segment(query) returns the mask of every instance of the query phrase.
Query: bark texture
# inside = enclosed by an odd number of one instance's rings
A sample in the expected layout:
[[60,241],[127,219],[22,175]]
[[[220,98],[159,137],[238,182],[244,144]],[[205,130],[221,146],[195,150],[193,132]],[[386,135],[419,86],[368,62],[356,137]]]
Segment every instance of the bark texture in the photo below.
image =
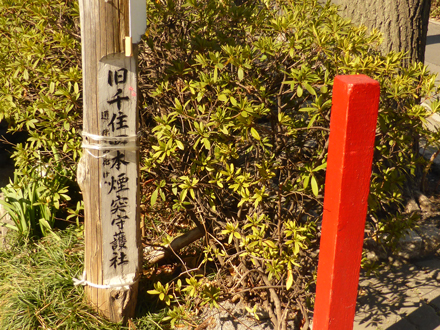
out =
[[342,16],[352,19],[353,23],[365,25],[370,29],[375,28],[382,32],[384,39],[382,46],[382,52],[397,51],[403,51],[408,52],[408,63],[416,61],[424,62],[424,58],[431,0],[332,0],[333,3],[340,6]]

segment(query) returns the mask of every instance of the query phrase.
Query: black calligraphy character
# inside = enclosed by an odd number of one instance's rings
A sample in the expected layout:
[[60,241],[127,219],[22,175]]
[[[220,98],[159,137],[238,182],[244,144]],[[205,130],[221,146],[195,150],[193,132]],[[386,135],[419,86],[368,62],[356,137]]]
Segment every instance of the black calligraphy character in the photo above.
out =
[[114,74],[110,69],[108,72],[108,84],[111,86],[113,86],[113,77],[116,84],[123,84],[126,82],[127,78],[127,74],[128,70],[124,68],[123,68],[114,72]]
[[127,241],[126,237],[125,232],[121,231],[117,232],[113,235],[114,240],[110,243],[111,246],[113,251],[117,250],[116,249],[120,250],[125,249],[127,249],[126,245]]
[[114,258],[110,259],[110,267],[114,267],[115,270],[116,268],[116,267],[124,264],[128,264],[129,262],[127,259],[127,255],[123,252],[122,251],[118,254],[119,253],[115,251],[114,253],[113,251],[113,257]]
[[103,178],[107,178],[109,174],[109,172],[103,172]]
[[[115,129],[118,130],[125,128],[129,128],[127,124],[127,119],[125,118],[129,117],[121,112],[118,112],[118,115],[115,114],[114,113],[110,122],[107,126],[111,126],[112,132],[116,131],[115,130]],[[116,124],[115,126],[115,122],[116,120]]]
[[114,214],[118,213],[119,211],[119,214],[124,213],[126,213],[126,206],[122,206],[115,203],[114,204],[114,199],[112,202],[111,209],[111,213]]
[[115,237],[114,240],[111,242],[110,243],[111,246],[113,251],[115,251],[118,247],[118,242]]
[[115,80],[116,84],[122,84],[126,83],[127,78],[127,74],[128,70],[124,68],[120,69],[115,72]]
[[107,100],[108,104],[110,104],[117,103],[117,107],[119,111],[121,109],[121,105],[122,101],[128,101],[129,99],[129,97],[125,96],[126,97],[118,95],[122,93],[122,89],[117,89],[117,93],[112,97],[116,98],[108,101]]
[[114,241],[116,241],[119,250],[123,249],[127,249],[126,245],[127,241],[125,233],[126,232],[120,231],[113,235],[114,237]]
[[121,165],[122,163],[122,165],[126,165],[130,162],[124,160],[125,158],[125,154],[120,152],[121,151],[117,150],[117,154],[116,156],[112,158],[113,166],[112,164],[111,168],[116,167],[116,168],[119,172]]
[[130,178],[126,177],[126,173],[120,173],[122,174],[118,175],[118,179],[117,182],[118,188],[116,192],[118,193],[125,190],[129,190],[129,189],[126,185]]
[[123,197],[117,194],[116,199],[112,200],[111,205],[111,212],[112,214],[116,214],[118,211],[122,212],[126,212],[125,209],[125,208],[128,204],[128,197]]
[[103,136],[108,136],[109,134],[109,130],[108,129],[104,129],[101,134]]
[[127,255],[123,252],[121,251],[119,256],[119,260],[118,265],[128,264],[130,262],[126,259],[127,257]]
[[125,222],[130,218],[126,215],[123,215],[119,214],[111,221],[112,226],[115,225],[117,226],[119,230],[123,230],[124,228]]
[[[125,145],[129,142],[127,140],[123,139],[120,141],[109,141],[109,144],[112,145]],[[121,134],[116,136],[121,138],[123,137],[127,137],[127,135]],[[124,118],[120,119],[122,120],[122,124],[125,124],[123,123],[127,121],[124,119],[128,116],[122,115],[125,116]],[[124,126],[123,128],[128,128]],[[115,119],[117,119],[116,117]],[[119,125],[119,122],[118,123]]]
[[108,192],[109,195],[114,189],[118,193],[122,191],[129,190],[128,186],[127,188],[127,182],[130,180],[128,179],[130,178],[126,177],[126,173],[122,173],[118,175],[118,179],[115,179],[114,175],[113,177],[112,175],[111,182],[107,182],[105,183],[110,185],[110,189]]
[[109,118],[109,111],[107,110],[103,111],[101,113],[101,120],[108,120]]
[[127,249],[126,245],[127,241],[125,233],[121,231],[122,232],[117,233],[117,237],[119,248],[120,249]]
[[107,166],[110,165],[110,160],[106,158],[103,158],[103,163],[102,164],[103,166]]

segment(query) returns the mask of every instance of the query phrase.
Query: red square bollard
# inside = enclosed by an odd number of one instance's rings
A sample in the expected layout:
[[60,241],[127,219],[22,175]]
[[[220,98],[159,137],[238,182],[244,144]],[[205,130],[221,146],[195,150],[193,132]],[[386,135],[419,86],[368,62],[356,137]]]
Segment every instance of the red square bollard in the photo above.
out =
[[380,87],[378,82],[364,75],[337,76],[334,81],[332,110],[331,114],[327,172],[326,177],[323,220],[322,227],[313,328],[315,330],[344,330],[353,329],[355,311],[366,216],[376,127],[380,92]]

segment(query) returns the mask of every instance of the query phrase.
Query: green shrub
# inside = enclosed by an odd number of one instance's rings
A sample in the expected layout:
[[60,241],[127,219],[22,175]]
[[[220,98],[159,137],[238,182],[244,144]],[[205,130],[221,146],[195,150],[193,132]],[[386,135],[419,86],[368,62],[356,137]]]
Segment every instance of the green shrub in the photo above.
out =
[[61,205],[72,198],[66,195],[68,191],[64,177],[58,175],[54,177],[47,177],[41,173],[35,172],[31,178],[14,173],[14,180],[10,182],[7,186],[1,189],[4,196],[4,200],[0,200],[0,203],[9,215],[13,223],[4,223],[0,222],[0,226],[3,225],[10,229],[15,230],[20,238],[29,239],[27,238],[46,236],[49,234],[59,237],[51,230],[55,227],[55,216]]
[[[78,130],[82,124],[82,107],[80,95],[81,77],[80,65],[81,57],[79,38],[79,16],[78,3],[74,1],[56,1],[40,0],[22,1],[0,0],[0,32],[2,36],[0,43],[0,120],[8,122],[8,132],[13,133],[23,131],[29,133],[26,142],[17,144],[13,153],[16,169],[21,177],[21,184],[25,186],[34,182],[39,173],[43,173],[37,169],[44,167],[46,194],[51,194],[56,190],[64,191],[70,187],[74,187],[72,192],[77,190],[75,182],[76,164],[80,155],[80,140]],[[62,187],[57,186],[60,182],[64,183]],[[51,179],[59,176],[59,180]]]
[[[159,204],[176,210],[174,223],[180,219],[190,219],[200,228],[206,229],[206,261],[214,260],[219,271],[217,284],[226,296],[232,283],[254,296],[261,290],[271,297],[271,313],[273,322],[281,326],[290,315],[281,313],[284,308],[302,312],[314,302],[311,294],[316,266],[317,230],[321,220],[333,79],[338,74],[365,74],[381,82],[381,95],[369,208],[371,231],[381,237],[378,233],[389,231],[392,237],[401,234],[412,224],[409,220],[402,229],[400,218],[395,216],[401,211],[403,184],[414,177],[417,164],[421,162],[416,145],[419,137],[430,134],[422,124],[429,113],[420,104],[420,97],[432,94],[435,80],[421,63],[406,68],[401,65],[404,54],[394,53],[383,56],[377,51],[381,38],[377,32],[368,34],[365,28],[355,26],[338,16],[336,8],[329,4],[321,5],[314,0],[243,1],[219,0],[168,0],[164,1],[148,1],[148,36],[141,52],[140,77],[145,100],[145,176],[154,181],[147,213],[155,211]],[[221,281],[221,274],[232,269],[236,280]]]

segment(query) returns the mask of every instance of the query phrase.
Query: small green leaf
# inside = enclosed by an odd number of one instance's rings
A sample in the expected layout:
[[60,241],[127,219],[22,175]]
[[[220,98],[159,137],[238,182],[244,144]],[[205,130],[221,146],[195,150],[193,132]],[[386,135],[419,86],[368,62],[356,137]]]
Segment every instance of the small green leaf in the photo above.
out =
[[208,151],[211,147],[211,144],[209,140],[210,139],[204,138],[203,141],[205,147]]
[[293,283],[293,275],[291,270],[289,268],[288,273],[286,284],[286,290],[289,290],[291,287]]
[[213,78],[214,82],[217,82],[218,78],[218,69],[216,66],[214,70],[214,74]]
[[239,67],[238,70],[238,78],[241,82],[243,80],[244,76],[244,72],[242,67]]
[[256,140],[260,141],[261,139],[259,134],[255,128],[253,126],[251,129],[251,134]]
[[264,240],[263,243],[264,244],[271,248],[275,249],[276,247],[275,243],[273,241],[269,240]]
[[306,176],[304,179],[303,184],[305,190],[308,186],[310,180],[310,176]]
[[306,127],[308,128],[312,127],[316,119],[319,115],[319,113],[315,115],[314,115],[309,122],[308,126]]
[[184,146],[182,142],[177,140],[175,141],[178,148],[182,150],[184,150]]
[[311,185],[313,194],[316,196],[318,196],[319,192],[318,184],[315,177],[313,176],[312,175],[311,181]]
[[151,206],[154,206],[156,202],[158,195],[158,189],[154,190],[154,191],[151,196]]
[[302,97],[303,93],[303,89],[302,89],[301,85],[298,85],[297,90],[297,95],[298,97]]
[[219,100],[223,102],[226,102],[230,99],[226,96],[228,95],[223,94],[219,94],[218,97]]
[[185,190],[182,190],[180,197],[180,200],[183,201],[184,201],[187,195],[188,190],[187,189],[183,189]]
[[305,88],[306,88],[309,93],[315,96],[317,95],[315,90],[307,83],[305,83],[303,84]]
[[319,166],[314,169],[313,168],[313,172],[315,172],[325,169],[327,166],[327,162]]

